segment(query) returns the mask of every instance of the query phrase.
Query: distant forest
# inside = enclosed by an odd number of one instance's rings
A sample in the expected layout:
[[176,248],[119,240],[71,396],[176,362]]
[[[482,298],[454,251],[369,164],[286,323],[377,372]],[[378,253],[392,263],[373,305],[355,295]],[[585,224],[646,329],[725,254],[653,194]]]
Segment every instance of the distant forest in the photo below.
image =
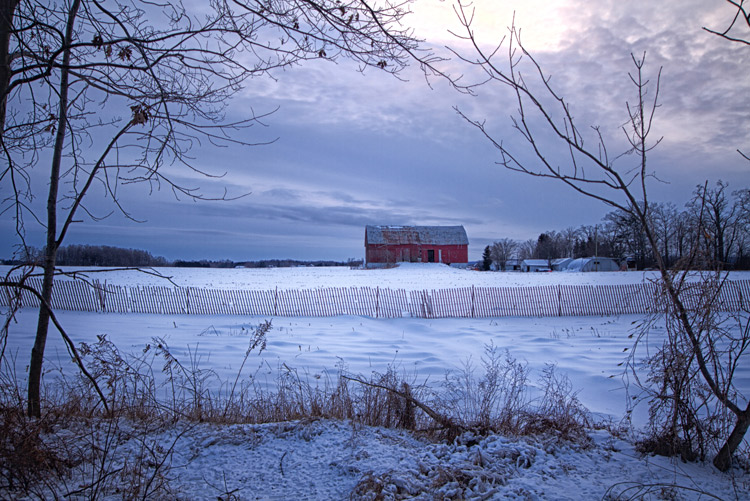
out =
[[[57,266],[91,266],[114,267],[190,267],[213,268],[233,268],[237,267],[252,268],[263,268],[309,266],[356,266],[363,264],[361,260],[350,259],[345,262],[325,260],[305,261],[286,259],[273,259],[254,261],[208,260],[182,260],[170,261],[160,256],[154,256],[148,251],[99,245],[70,245],[59,248],[57,255]],[[44,252],[39,249],[29,248],[27,255],[24,259],[16,260],[3,260],[1,264],[10,265],[33,263],[40,263]]]

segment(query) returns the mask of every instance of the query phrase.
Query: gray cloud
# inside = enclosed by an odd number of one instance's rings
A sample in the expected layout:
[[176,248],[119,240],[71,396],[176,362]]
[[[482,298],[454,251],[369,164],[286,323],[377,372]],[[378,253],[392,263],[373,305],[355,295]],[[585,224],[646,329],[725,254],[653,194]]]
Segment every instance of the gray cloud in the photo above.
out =
[[[266,80],[254,80],[226,111],[231,115],[280,109],[244,137],[250,142],[278,141],[265,147],[193,150],[197,167],[228,176],[213,180],[170,166],[177,182],[201,187],[207,196],[251,194],[231,203],[176,202],[166,188],[149,195],[142,185],[122,190],[123,204],[147,224],[138,225],[116,215],[102,223],[76,225],[68,241],[140,247],[171,258],[254,259],[272,257],[347,258],[361,255],[364,224],[465,224],[471,241],[471,256],[476,259],[487,242],[506,236],[519,239],[535,238],[543,231],[598,222],[609,208],[581,198],[559,186],[504,171],[493,163],[498,159],[491,145],[452,111],[456,105],[473,118],[484,119],[497,137],[523,147],[508,118],[517,108],[503,86],[480,86],[475,97],[458,94],[438,79],[430,90],[416,67],[404,73],[407,83],[370,70],[363,75],[345,61],[335,65],[318,60]],[[734,150],[749,147],[750,80],[743,78],[750,63],[750,50],[705,33],[703,26],[723,27],[726,17],[723,2],[711,3],[700,0],[659,2],[604,0],[594,4],[578,0],[554,4],[556,18],[541,20],[553,29],[548,40],[531,40],[539,49],[535,54],[556,87],[570,103],[581,130],[590,135],[589,125],[601,125],[613,156],[627,148],[620,127],[627,119],[625,103],[634,99],[627,73],[633,69],[630,54],[647,53],[647,71],[651,79],[662,66],[661,107],[657,113],[654,137],[665,136],[660,146],[651,154],[650,163],[665,183],[653,184],[654,197],[682,205],[702,180],[727,179],[732,189],[747,186],[747,165]],[[471,81],[480,77],[454,59],[445,67]],[[111,201],[98,196],[89,203],[98,215],[112,210]],[[510,18],[482,24],[491,28],[485,40],[504,35],[497,28],[510,24]],[[533,24],[533,11],[524,10],[522,18]],[[494,1],[477,1],[477,8],[495,5]],[[5,243],[0,252],[10,256],[10,243]],[[35,245],[41,245],[40,232],[34,231]],[[454,27],[452,18],[440,32]],[[3,218],[3,232],[10,227]]]

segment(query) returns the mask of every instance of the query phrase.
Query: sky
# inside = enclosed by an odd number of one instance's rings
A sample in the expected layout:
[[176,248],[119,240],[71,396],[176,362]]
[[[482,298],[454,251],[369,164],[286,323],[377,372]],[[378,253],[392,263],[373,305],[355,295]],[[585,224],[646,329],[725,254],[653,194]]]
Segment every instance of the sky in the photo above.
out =
[[[107,245],[143,249],[170,259],[228,259],[236,261],[276,258],[345,260],[364,256],[364,229],[366,224],[464,225],[470,240],[469,258],[478,259],[485,245],[501,238],[536,239],[541,232],[597,224],[611,208],[576,194],[558,183],[510,172],[497,165],[498,153],[484,136],[456,113],[455,107],[473,119],[484,121],[495,138],[523,149],[523,140],[509,126],[517,107],[504,87],[492,83],[476,88],[473,96],[459,93],[437,77],[427,83],[417,67],[407,68],[399,79],[371,69],[362,73],[346,59],[333,63],[320,60],[250,81],[229,105],[230,114],[275,112],[248,131],[248,141],[272,143],[249,148],[196,148],[192,153],[201,169],[226,176],[208,179],[177,171],[177,179],[200,188],[207,194],[247,195],[236,200],[219,202],[179,201],[166,190],[149,192],[141,187],[125,187],[120,197],[138,223],[116,214],[101,221],[75,225],[65,243]],[[499,43],[514,19],[525,45],[552,78],[551,83],[570,104],[579,128],[589,135],[591,126],[599,126],[612,156],[627,150],[621,126],[627,121],[626,101],[633,102],[631,54],[646,55],[645,73],[654,81],[661,67],[660,101],[651,138],[664,138],[648,159],[655,175],[648,190],[652,200],[670,201],[682,208],[698,184],[724,180],[732,190],[750,187],[750,165],[735,150],[750,150],[749,49],[705,32],[703,26],[723,30],[734,14],[724,1],[598,1],[569,0],[553,2],[476,0],[473,29],[483,48]],[[477,82],[480,75],[446,50],[446,46],[468,56],[471,50],[454,35],[460,30],[451,0],[417,0],[405,21],[434,53],[451,58],[441,66],[453,75],[464,74],[463,82]],[[42,232],[29,226],[29,244],[43,246]],[[0,225],[6,236],[13,232],[9,214],[4,213]],[[11,257],[13,240],[0,243],[0,257]]]

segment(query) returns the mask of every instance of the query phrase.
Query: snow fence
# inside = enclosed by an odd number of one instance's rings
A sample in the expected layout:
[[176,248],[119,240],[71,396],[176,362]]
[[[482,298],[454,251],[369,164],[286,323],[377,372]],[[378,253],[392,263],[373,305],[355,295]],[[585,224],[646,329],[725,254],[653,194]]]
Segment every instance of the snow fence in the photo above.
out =
[[[54,309],[106,313],[229,315],[248,315],[297,317],[301,316],[322,317],[353,315],[377,318],[472,318],[518,316],[546,317],[555,316],[599,316],[658,313],[665,310],[666,300],[663,287],[658,283],[607,285],[559,285],[524,287],[472,287],[413,291],[375,287],[326,288],[295,290],[229,290],[186,287],[146,286],[123,286],[76,280],[59,280],[54,283],[51,305]],[[714,298],[716,308],[723,311],[750,311],[750,281],[725,281],[719,295]],[[22,291],[19,296],[13,296],[11,289],[5,287],[0,295],[0,306],[8,306],[17,299],[22,307],[39,307],[39,299],[31,291]],[[682,299],[688,308],[696,308],[704,301],[705,291],[701,283],[687,283],[682,292]],[[32,277],[24,282],[38,292],[42,286],[42,278]]]

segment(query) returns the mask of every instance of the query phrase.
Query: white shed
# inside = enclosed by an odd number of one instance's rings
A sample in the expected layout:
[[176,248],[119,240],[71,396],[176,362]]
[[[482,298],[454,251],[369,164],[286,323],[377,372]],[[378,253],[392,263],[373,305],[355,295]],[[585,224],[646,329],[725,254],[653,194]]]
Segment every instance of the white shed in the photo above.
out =
[[521,271],[526,272],[546,272],[551,271],[548,260],[542,259],[526,259],[521,262]]

